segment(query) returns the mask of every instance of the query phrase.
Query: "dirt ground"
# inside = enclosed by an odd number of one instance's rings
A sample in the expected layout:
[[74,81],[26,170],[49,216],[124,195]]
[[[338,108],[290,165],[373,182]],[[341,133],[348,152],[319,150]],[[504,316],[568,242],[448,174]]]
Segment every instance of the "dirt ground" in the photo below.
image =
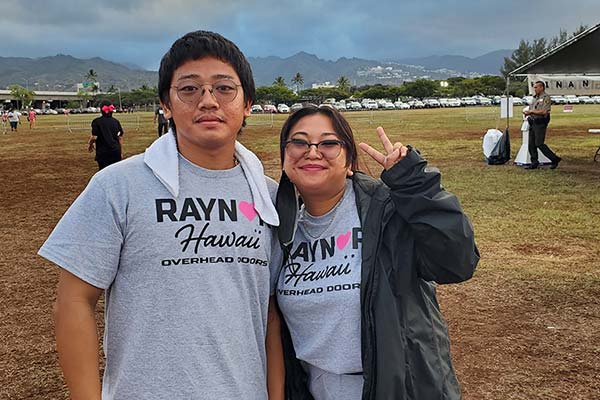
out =
[[[474,278],[466,283],[439,288],[440,302],[449,325],[454,361],[465,400],[555,399],[582,400],[600,399],[600,289],[597,278],[600,261],[598,247],[566,242],[549,245],[525,244],[508,248],[486,241],[479,243],[482,254],[503,262],[506,268],[491,268],[484,257]],[[48,140],[41,144],[39,135],[24,133],[18,139],[4,140],[0,161],[0,202],[1,206],[0,235],[0,399],[63,399],[68,397],[55,352],[52,323],[52,310],[58,273],[57,268],[35,254],[60,217],[84,187],[96,169],[96,164],[80,144],[69,144],[70,138]],[[519,266],[541,261],[570,262],[587,270],[581,278],[550,282],[514,272]],[[272,168],[277,168],[276,155],[262,154]]]

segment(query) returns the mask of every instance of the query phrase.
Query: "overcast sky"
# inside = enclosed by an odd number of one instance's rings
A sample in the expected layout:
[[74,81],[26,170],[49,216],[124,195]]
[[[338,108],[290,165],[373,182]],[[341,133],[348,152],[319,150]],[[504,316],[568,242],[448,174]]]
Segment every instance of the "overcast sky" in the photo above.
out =
[[201,29],[219,32],[236,43],[247,56],[290,56],[302,50],[333,61],[340,57],[356,57],[376,60],[451,54],[475,57],[495,50],[517,48],[520,39],[532,40],[541,37],[553,37],[562,28],[572,33],[581,23],[592,26],[600,22],[600,0],[506,0],[502,1],[480,0],[375,0],[363,1],[341,0],[249,0],[243,1],[211,0],[133,0],[78,0],[73,2],[49,0],[0,0],[0,57],[39,57],[66,54],[81,58],[101,57],[113,61],[135,64],[147,69],[157,69],[162,56],[174,40],[189,31]]

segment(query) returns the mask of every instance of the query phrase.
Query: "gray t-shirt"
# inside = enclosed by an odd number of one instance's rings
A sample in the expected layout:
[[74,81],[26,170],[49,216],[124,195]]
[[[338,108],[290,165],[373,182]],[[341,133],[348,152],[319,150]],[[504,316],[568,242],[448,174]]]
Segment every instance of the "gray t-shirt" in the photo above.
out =
[[[240,166],[224,171],[204,170],[179,156],[180,192],[175,199],[146,165],[141,154],[97,172],[84,191],[68,210],[38,253],[94,286],[106,289],[105,334],[104,346],[107,359],[103,383],[103,399],[267,399],[265,341],[268,302],[270,293],[269,272],[273,248],[277,249],[272,229],[262,223],[253,207],[250,189]],[[270,180],[273,197],[277,185]]]
[[362,233],[351,180],[347,180],[345,193],[340,203],[328,213],[318,217],[311,216],[302,209],[296,234],[290,257],[279,276],[276,293],[279,305],[289,327],[297,358],[324,371],[336,374],[348,374],[362,371],[361,355],[360,314],[361,250]]

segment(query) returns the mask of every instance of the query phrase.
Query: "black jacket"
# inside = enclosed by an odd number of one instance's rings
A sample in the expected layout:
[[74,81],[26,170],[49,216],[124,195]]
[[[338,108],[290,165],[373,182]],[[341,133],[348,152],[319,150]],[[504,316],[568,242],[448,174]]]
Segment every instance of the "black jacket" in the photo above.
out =
[[[391,169],[383,172],[380,181],[358,172],[352,178],[362,230],[361,315],[362,358],[364,382],[363,400],[449,400],[460,399],[460,390],[451,361],[447,328],[437,303],[434,283],[452,283],[464,281],[471,277],[480,257],[474,241],[472,227],[455,196],[442,189],[438,170],[427,168],[426,162],[413,150],[406,158]],[[307,378],[295,355],[289,332],[282,317],[282,333],[286,371],[286,399],[313,399],[307,388]],[[280,240],[288,244],[291,238],[287,236],[295,226],[296,218],[290,211],[295,203],[288,185],[283,184],[278,195],[278,209],[281,213]]]

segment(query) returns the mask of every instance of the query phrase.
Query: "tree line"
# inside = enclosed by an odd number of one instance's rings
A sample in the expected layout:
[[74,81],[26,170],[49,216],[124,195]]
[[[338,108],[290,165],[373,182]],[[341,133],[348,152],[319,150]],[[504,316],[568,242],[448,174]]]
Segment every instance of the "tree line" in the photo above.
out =
[[[314,88],[294,91],[287,86],[283,77],[277,77],[271,85],[257,88],[257,103],[291,103],[299,101],[308,101],[320,103],[328,98],[343,99],[354,98],[358,99],[369,98],[374,99],[385,98],[390,99],[409,98],[444,97],[461,97],[477,95],[499,95],[504,92],[506,84],[502,77],[489,75],[475,78],[454,77],[443,81],[437,80],[420,79],[412,82],[406,82],[401,85],[387,85],[379,84],[371,85],[351,86],[348,77],[341,76],[336,83],[335,87]],[[442,82],[446,81],[447,85],[441,86]]]

